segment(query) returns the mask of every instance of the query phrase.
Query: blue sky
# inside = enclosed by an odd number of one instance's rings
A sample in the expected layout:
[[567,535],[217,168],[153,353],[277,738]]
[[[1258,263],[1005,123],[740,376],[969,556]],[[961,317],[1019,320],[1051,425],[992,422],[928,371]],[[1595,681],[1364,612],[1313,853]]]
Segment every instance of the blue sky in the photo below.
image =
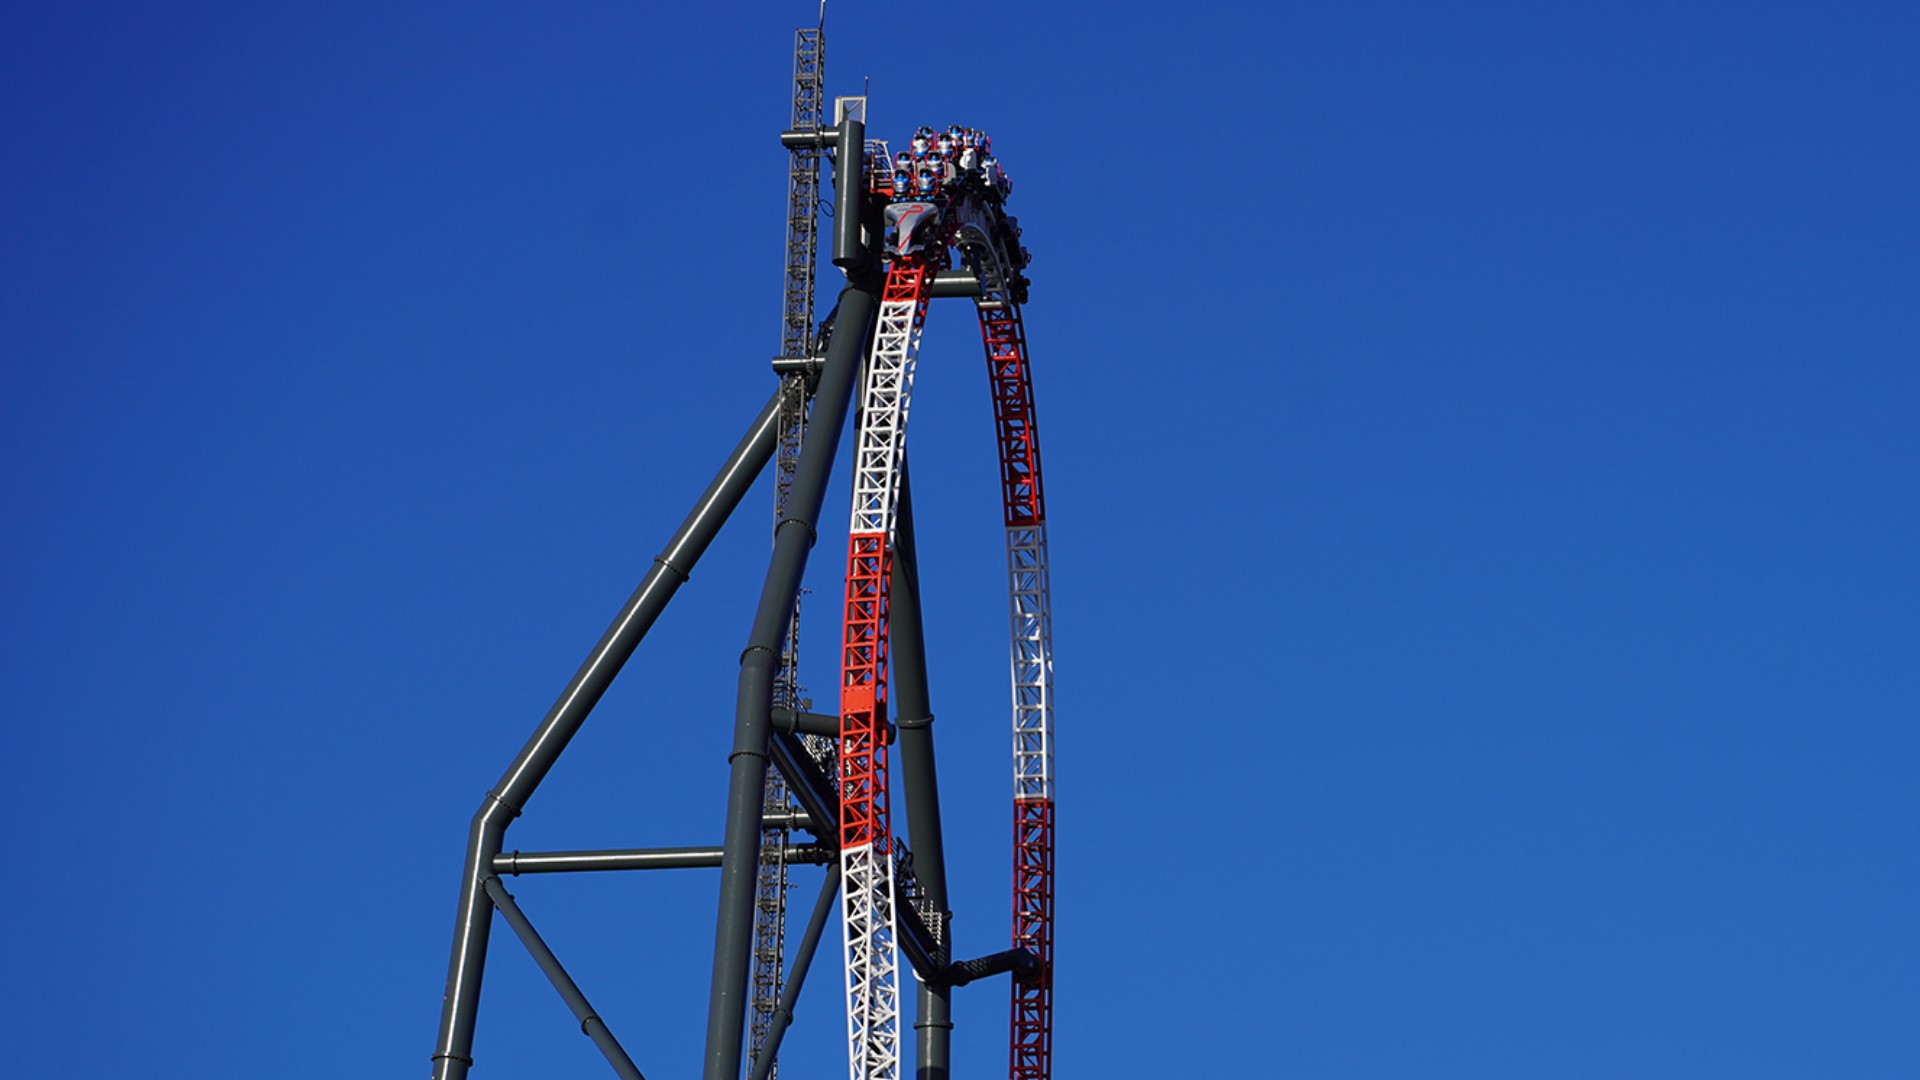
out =
[[[937,15],[835,0],[829,20],[829,93],[871,92],[872,135],[960,122],[992,133],[1035,259],[1029,309],[1053,543],[1060,808],[1057,1076],[1258,1075],[1341,1078],[1902,1077],[1920,1056],[1913,858],[1920,452],[1915,10],[1905,5],[962,5]],[[0,770],[13,814],[0,1074],[426,1075],[467,819],[774,386],[790,33],[813,6],[66,4],[10,12],[0,33],[0,404],[7,585]],[[999,949],[1006,928],[1004,606],[988,405],[969,313],[936,305],[922,355],[912,435],[960,953]],[[763,489],[705,560],[507,841],[525,850],[718,842],[735,672],[772,524]],[[692,872],[519,880],[511,888],[651,1077],[695,1074],[717,879]],[[475,1075],[599,1076],[605,1066],[509,936],[495,937]],[[845,1068],[831,951],[801,1001],[791,1076]],[[958,1076],[1002,1069],[1003,987],[961,992]],[[811,571],[810,641],[832,641],[841,541],[826,528]],[[832,649],[814,646],[804,676],[824,701]]]

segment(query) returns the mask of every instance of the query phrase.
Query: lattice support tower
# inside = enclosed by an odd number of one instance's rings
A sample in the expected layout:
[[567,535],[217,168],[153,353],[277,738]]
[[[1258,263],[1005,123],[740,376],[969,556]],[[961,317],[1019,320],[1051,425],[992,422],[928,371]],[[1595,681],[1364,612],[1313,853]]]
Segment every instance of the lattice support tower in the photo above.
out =
[[[748,1043],[749,1069],[758,1063],[766,1045],[785,984],[785,943],[788,890],[787,854],[792,837],[789,823],[797,810],[779,769],[768,769],[765,780],[760,862],[756,882],[752,988]],[[781,360],[805,362],[816,356],[813,322],[819,205],[820,150],[810,144],[790,147],[783,279]],[[784,518],[804,437],[809,400],[805,369],[782,371],[775,455],[775,526]],[[793,53],[792,131],[818,133],[824,113],[824,27],[796,29]],[[793,616],[781,649],[774,682],[773,708],[798,711],[807,707],[798,678],[801,602],[796,598]],[[777,1062],[769,1064],[768,1077],[778,1077]]]

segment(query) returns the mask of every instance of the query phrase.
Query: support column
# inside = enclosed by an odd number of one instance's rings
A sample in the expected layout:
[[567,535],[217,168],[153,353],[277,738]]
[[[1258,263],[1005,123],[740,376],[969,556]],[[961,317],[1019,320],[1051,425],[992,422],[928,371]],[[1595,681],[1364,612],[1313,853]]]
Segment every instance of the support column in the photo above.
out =
[[[746,649],[743,653],[736,700],[736,730],[729,762],[729,789],[703,1077],[707,1080],[737,1080],[740,1072],[750,973],[755,873],[758,863],[772,692],[780,642],[784,641],[816,529],[827,481],[849,410],[856,376],[877,307],[877,285],[864,273],[841,293],[835,325],[784,518],[776,527],[773,552]],[[842,161],[842,183],[857,182],[860,172],[856,159],[851,169]]]
[[[941,967],[951,961],[948,896],[923,621],[918,593],[917,560],[909,471],[902,463],[889,603],[891,675],[909,838],[915,875],[938,915],[936,964]],[[947,1080],[950,1071],[951,987],[918,980],[916,1019],[916,1080]]]

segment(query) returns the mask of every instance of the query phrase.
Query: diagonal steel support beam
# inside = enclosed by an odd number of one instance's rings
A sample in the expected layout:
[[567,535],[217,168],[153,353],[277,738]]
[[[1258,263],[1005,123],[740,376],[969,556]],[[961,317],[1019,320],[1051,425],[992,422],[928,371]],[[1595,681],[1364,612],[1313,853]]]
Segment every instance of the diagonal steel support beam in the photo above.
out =
[[780,1044],[793,1019],[793,1010],[829,916],[836,904],[840,881],[840,868],[836,860],[828,863],[827,873],[813,911],[796,954],[779,1002],[774,1014],[774,1021],[750,1080],[766,1080],[775,1064]]
[[497,877],[488,877],[483,884],[486,894],[515,932],[579,1021],[583,1032],[595,1042],[614,1069],[625,1080],[646,1080],[554,955]]
[[433,1080],[464,1080],[472,1064],[472,1045],[492,919],[483,884],[503,846],[504,834],[587,717],[770,458],[774,449],[779,401],[775,392],[565,689],[472,818],[433,1070]]

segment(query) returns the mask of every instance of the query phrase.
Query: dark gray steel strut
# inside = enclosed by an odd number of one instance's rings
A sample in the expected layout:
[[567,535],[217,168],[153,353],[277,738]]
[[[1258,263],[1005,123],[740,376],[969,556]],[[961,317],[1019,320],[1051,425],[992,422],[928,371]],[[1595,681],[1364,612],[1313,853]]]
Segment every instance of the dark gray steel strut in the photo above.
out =
[[497,877],[488,877],[483,884],[486,894],[518,936],[580,1023],[583,1032],[595,1042],[614,1069],[625,1080],[646,1080],[544,941]]
[[[736,700],[735,738],[729,758],[729,787],[703,1075],[707,1080],[739,1080],[752,958],[753,919],[770,737],[775,737],[770,717],[782,643],[786,640],[807,559],[814,541],[826,484],[851,405],[857,375],[877,313],[880,288],[877,222],[869,211],[864,171],[864,123],[848,116],[833,130],[836,219],[831,259],[846,271],[850,284],[842,290],[783,519],[776,526],[773,552],[741,665]],[[818,799],[801,798],[802,805],[823,825],[838,818],[820,819]],[[806,767],[796,760],[782,763],[790,781]],[[799,744],[796,736],[780,735],[777,740],[788,747]]]
[[[849,410],[855,378],[877,308],[878,281],[859,273],[841,294],[835,332],[828,348],[785,517],[776,529],[773,553],[741,665],[736,700],[735,735],[730,760],[724,851],[703,1075],[709,1080],[737,1080],[740,1074],[751,951],[754,897],[774,681],[778,658],[816,531],[826,485]],[[858,142],[850,178],[843,160],[841,185],[859,182]]]
[[1010,972],[1018,979],[1029,979],[1041,972],[1041,963],[1030,949],[1019,947],[982,957],[949,964],[944,981],[951,986],[962,986],[989,976]]
[[[722,850],[716,846],[695,848],[620,849],[611,850],[503,853],[494,857],[493,867],[495,874],[526,874],[698,868],[714,868],[722,865]],[[826,864],[837,858],[837,849],[823,845],[797,845],[789,849],[787,857],[792,862]]]
[[793,1018],[793,1010],[829,916],[834,908],[840,884],[840,869],[837,862],[830,862],[814,909],[794,959],[792,970],[784,985],[781,997],[774,1011],[761,1056],[754,1064],[749,1080],[767,1080],[775,1065],[780,1044]]
[[[889,609],[892,693],[898,722],[897,735],[913,871],[933,913],[935,944],[932,967],[944,970],[952,955],[947,926],[950,915],[932,727],[933,720],[917,572],[917,561],[909,468],[903,461],[901,469]],[[946,1080],[950,1070],[952,1018],[949,987],[923,978],[917,994],[917,1080]]]
[[772,454],[779,401],[778,391],[769,400],[661,554],[496,785],[488,793],[471,822],[433,1072],[434,1080],[463,1080],[472,1064],[472,1045],[493,910],[484,888],[507,829],[555,762],[753,482]]

